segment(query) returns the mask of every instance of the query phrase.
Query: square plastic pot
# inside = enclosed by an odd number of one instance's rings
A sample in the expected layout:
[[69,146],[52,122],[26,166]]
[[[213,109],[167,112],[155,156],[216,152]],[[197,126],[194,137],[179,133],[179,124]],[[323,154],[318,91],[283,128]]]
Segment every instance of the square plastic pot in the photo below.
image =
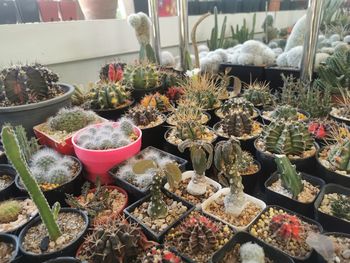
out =
[[166,127],[165,129],[164,124],[166,120],[166,116],[163,114],[161,114],[162,118],[163,118],[163,122],[158,125],[154,127],[148,128],[143,128],[142,131],[143,136],[142,137],[142,149],[144,149],[150,146],[158,147],[159,148],[162,146],[163,142],[163,137],[166,130]]
[[265,78],[266,80],[269,84],[270,90],[274,91],[278,91],[281,92],[284,83],[281,74],[284,74],[286,77],[291,75],[295,78],[299,78],[300,76],[300,71],[299,69],[289,68],[283,68],[275,66],[271,66],[273,67],[266,67],[265,70]]
[[[309,203],[303,203],[296,200],[283,195],[277,192],[273,191],[268,188],[270,186],[274,183],[279,179],[279,174],[275,171],[271,176],[265,183],[265,191],[267,199],[267,203],[270,205],[279,205],[303,215],[312,218],[314,217],[314,203],[318,195],[316,195],[314,200]],[[317,177],[312,176],[305,173],[301,173],[302,179],[310,183],[314,186],[319,186],[320,192],[325,183],[323,180]]]
[[[348,239],[350,239],[350,234],[343,233],[337,232],[325,232],[327,233],[323,233],[323,235],[328,236],[332,235],[336,237],[344,237]],[[321,255],[317,253],[318,257],[318,261],[316,262],[321,263],[328,263]]]
[[345,195],[350,196],[350,188],[347,188],[340,185],[334,184],[326,184],[322,189],[314,204],[314,207],[315,219],[323,226],[326,231],[341,232],[350,234],[350,222],[344,220],[328,214],[324,213],[319,210],[319,208],[325,195],[325,194],[334,193],[344,194]]
[[135,203],[124,209],[124,213],[128,219],[129,221],[137,223],[142,227],[143,231],[147,237],[148,238],[157,242],[162,242],[163,239],[165,235],[177,222],[182,220],[184,218],[194,209],[194,206],[170,192],[163,188],[162,187],[162,191],[164,195],[173,200],[181,203],[189,209],[184,213],[176,220],[165,229],[159,233],[154,232],[154,231],[144,224],[144,222],[135,217],[132,213],[135,209],[145,202],[149,201],[152,195],[148,195],[143,198]]
[[[260,81],[264,81],[265,75],[265,70],[264,66],[243,65],[237,65],[229,63],[221,63],[219,68],[219,72],[224,72],[228,68],[230,69],[229,74],[230,75],[238,77],[242,82],[248,83],[253,82],[256,80]],[[231,87],[234,83],[230,83]],[[233,82],[233,80],[230,81]]]
[[12,178],[12,182],[5,188],[0,191],[0,201],[8,199],[10,197],[16,196],[15,195],[16,193],[16,189],[15,180],[17,172],[16,171],[11,165],[5,164],[0,164],[0,176],[5,175],[7,175],[11,177]]

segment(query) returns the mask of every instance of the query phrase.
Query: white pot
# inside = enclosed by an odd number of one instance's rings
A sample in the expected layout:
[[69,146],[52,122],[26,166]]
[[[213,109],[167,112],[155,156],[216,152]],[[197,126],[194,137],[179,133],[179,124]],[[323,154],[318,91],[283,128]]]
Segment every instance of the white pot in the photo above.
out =
[[261,212],[257,214],[258,215],[254,218],[252,220],[249,224],[243,227],[239,227],[231,224],[230,223],[225,221],[221,218],[217,216],[206,211],[206,209],[209,205],[217,200],[222,194],[226,196],[226,195],[230,193],[230,188],[222,188],[213,195],[203,202],[201,207],[202,207],[203,212],[230,226],[237,231],[245,231],[251,224],[260,214],[264,209],[265,209],[266,205],[263,201],[252,196],[244,193],[245,196],[247,201],[253,203],[261,208]]

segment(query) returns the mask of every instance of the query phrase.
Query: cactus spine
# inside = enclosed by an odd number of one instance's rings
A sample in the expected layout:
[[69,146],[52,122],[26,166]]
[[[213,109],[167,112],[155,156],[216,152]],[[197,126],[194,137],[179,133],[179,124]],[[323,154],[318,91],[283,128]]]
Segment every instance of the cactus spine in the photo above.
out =
[[343,140],[332,146],[329,152],[328,157],[329,162],[335,167],[339,170],[344,171],[345,171],[350,174],[350,138],[348,137]]
[[226,135],[230,136],[241,137],[245,134],[251,134],[252,130],[252,123],[253,121],[251,120],[248,112],[244,112],[241,110],[234,110],[234,111],[224,118],[221,124],[223,130]]
[[22,210],[22,206],[21,205],[18,201],[14,200],[9,200],[0,203],[0,223],[9,223],[14,221],[17,220],[17,219],[19,215]]
[[36,181],[31,174],[20,148],[14,130],[9,126],[4,126],[1,133],[2,139],[3,144],[7,158],[10,160],[17,172],[21,178],[31,198],[37,207],[42,220],[46,227],[48,231],[51,240],[55,241],[61,234],[60,230],[56,222],[53,214],[41,190]]
[[298,120],[298,118],[297,113],[298,113],[297,109],[289,105],[280,105],[272,112],[271,117],[273,119],[286,119]]
[[163,199],[163,195],[161,189],[163,176],[161,171],[156,171],[154,175],[153,174],[153,178],[150,190],[151,194],[151,200],[149,204],[148,209],[147,211],[150,217],[155,218],[162,218],[166,217],[168,213],[168,209],[166,204]]
[[142,65],[129,65],[125,68],[124,73],[124,80],[127,86],[134,89],[148,89],[153,88],[159,86],[160,82],[160,74],[155,65],[144,65],[140,64]]
[[279,174],[282,184],[283,187],[291,192],[294,199],[296,199],[298,195],[302,192],[303,188],[302,177],[301,179],[301,174],[296,171],[295,165],[292,165],[288,158],[284,155],[276,155],[276,157],[275,161],[277,165],[277,170]]

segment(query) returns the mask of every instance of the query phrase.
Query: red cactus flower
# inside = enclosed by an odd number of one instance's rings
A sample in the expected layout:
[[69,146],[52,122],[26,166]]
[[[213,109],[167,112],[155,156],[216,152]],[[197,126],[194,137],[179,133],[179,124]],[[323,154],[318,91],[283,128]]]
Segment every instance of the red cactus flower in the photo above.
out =
[[299,218],[293,215],[285,214],[279,214],[281,215],[277,215],[272,218],[270,228],[271,226],[272,231],[274,231],[276,235],[282,239],[286,239],[287,240],[291,238],[295,239],[299,239],[302,228],[301,223]]

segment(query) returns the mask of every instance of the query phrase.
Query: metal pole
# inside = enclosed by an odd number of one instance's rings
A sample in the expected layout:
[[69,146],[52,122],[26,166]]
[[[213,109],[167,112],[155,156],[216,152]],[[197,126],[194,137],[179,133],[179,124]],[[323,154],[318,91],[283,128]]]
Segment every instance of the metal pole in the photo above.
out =
[[180,59],[180,63],[182,70],[187,70],[186,67],[186,55],[188,48],[189,41],[188,22],[188,1],[186,0],[177,0],[177,11],[179,19],[179,43]]
[[161,53],[160,34],[159,22],[158,11],[158,0],[150,0],[148,1],[149,15],[152,22],[152,38],[155,55],[157,63],[160,64],[161,62]]
[[306,83],[311,82],[313,73],[315,58],[316,51],[317,47],[318,35],[323,13],[324,0],[309,0],[309,4],[307,12],[306,23],[306,29],[304,42],[303,49],[303,53],[301,67],[301,80]]

